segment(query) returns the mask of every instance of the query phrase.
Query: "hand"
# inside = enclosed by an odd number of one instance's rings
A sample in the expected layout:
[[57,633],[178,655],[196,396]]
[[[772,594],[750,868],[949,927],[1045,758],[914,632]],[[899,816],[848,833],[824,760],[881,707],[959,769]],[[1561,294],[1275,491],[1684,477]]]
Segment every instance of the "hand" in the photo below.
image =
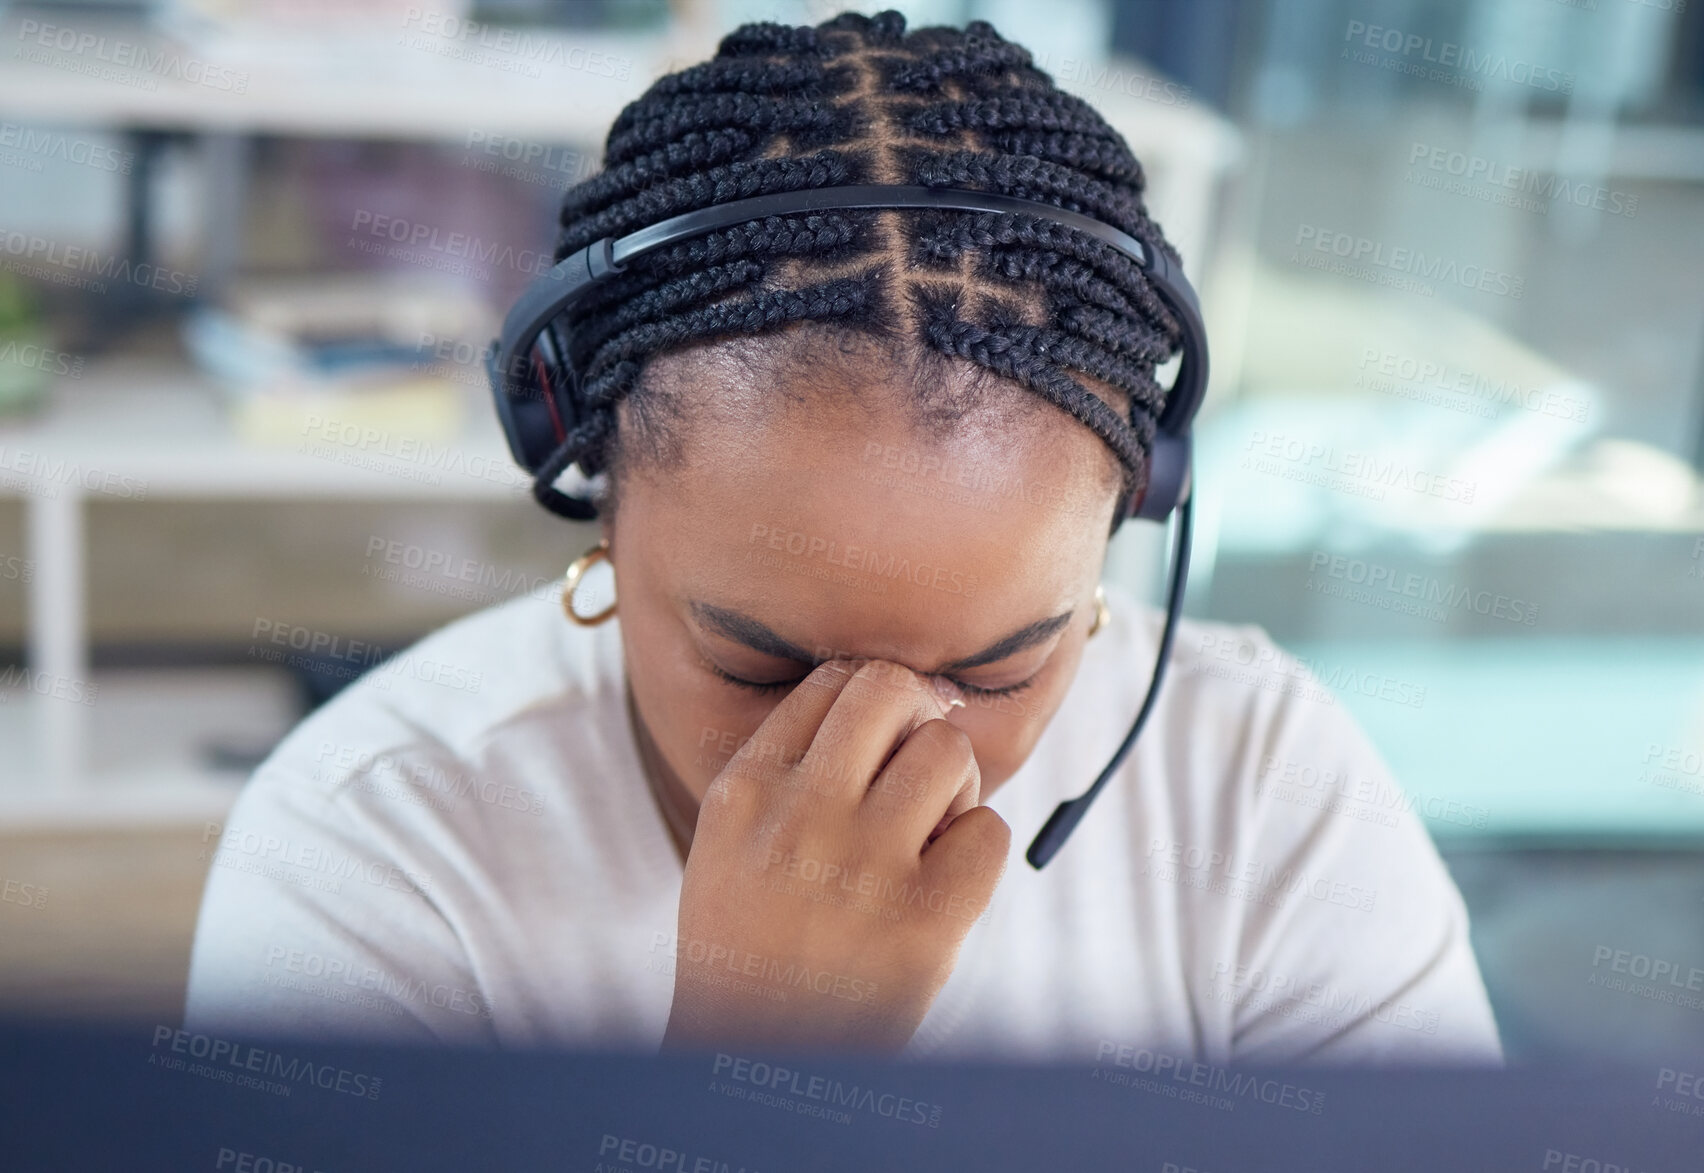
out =
[[789,693],[714,779],[700,808],[681,894],[674,997],[663,1047],[697,1047],[729,1041],[775,1046],[897,1051],[908,1041],[951,972],[968,929],[986,907],[1006,865],[1011,831],[999,816],[979,803],[980,776],[967,734],[942,718],[949,704],[924,678],[890,661],[822,663]]

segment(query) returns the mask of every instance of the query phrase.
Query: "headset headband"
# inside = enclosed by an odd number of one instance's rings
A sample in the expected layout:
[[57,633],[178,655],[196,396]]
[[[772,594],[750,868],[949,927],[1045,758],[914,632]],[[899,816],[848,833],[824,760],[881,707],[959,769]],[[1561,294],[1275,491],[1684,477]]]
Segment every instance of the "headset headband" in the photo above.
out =
[[1075,229],[1116,249],[1141,267],[1183,330],[1182,363],[1157,424],[1146,487],[1128,515],[1163,521],[1187,494],[1190,468],[1189,429],[1206,390],[1208,367],[1206,336],[1195,291],[1169,258],[1122,230],[1086,215],[1049,204],[992,193],[905,185],[846,185],[754,196],[677,215],[619,238],[605,237],[575,252],[533,281],[506,315],[500,336],[487,351],[487,367],[499,417],[515,461],[537,477],[534,496],[555,510],[553,482],[562,471],[562,448],[581,417],[578,382],[565,354],[559,355],[545,328],[584,296],[593,285],[642,255],[669,244],[766,217],[845,209],[933,209],[1033,216]]

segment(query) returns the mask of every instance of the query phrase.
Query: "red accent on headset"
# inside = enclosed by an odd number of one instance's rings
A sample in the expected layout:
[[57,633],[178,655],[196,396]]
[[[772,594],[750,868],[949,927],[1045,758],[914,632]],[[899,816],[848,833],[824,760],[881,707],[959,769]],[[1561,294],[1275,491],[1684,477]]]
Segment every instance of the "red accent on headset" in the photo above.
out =
[[1151,488],[1152,482],[1152,468],[1150,451],[1150,459],[1144,470],[1141,484],[1131,496],[1127,504],[1125,518],[1136,518]]
[[557,443],[562,443],[566,438],[566,430],[560,418],[545,366],[535,353],[533,360],[535,377],[543,393],[544,399],[553,427]]

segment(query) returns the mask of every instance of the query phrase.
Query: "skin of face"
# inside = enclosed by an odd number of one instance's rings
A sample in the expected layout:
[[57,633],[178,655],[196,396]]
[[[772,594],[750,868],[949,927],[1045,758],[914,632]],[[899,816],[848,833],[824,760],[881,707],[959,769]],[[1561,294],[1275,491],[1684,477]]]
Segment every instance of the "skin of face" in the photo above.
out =
[[[906,406],[919,371],[879,348],[827,344],[801,363],[757,364],[737,346],[701,347],[655,360],[646,373],[691,400],[679,457],[660,470],[638,463],[620,479],[619,508],[606,520],[635,735],[651,785],[684,854],[699,802],[720,770],[814,662],[832,658],[875,659],[905,666],[966,703],[944,718],[970,736],[986,801],[1026,760],[1074,679],[1092,621],[1117,489],[1115,459],[1094,432],[1017,384],[994,388],[1003,407],[958,426],[921,428]],[[929,369],[935,379],[1004,382],[955,359]],[[762,691],[730,682],[718,673],[780,687]],[[1012,636],[1041,635],[1011,650]],[[1084,379],[1104,399],[1118,394]]]

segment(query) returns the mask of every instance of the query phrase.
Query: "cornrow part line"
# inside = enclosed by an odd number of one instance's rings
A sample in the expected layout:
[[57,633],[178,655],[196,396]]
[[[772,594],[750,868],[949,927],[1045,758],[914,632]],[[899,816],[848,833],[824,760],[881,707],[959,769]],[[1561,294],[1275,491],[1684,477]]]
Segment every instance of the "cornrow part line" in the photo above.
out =
[[[1145,278],[1139,267],[1115,249],[1058,224],[1029,216],[941,211],[917,216],[907,259],[915,267],[957,271],[965,255],[977,256],[974,277],[1011,286],[1038,284],[1049,293],[1069,293],[1078,298],[1139,319],[1142,314],[1134,294]],[[1108,266],[1103,273],[1096,264]]]
[[940,213],[941,223],[932,226],[928,246],[934,256],[955,257],[963,252],[980,251],[982,275],[1009,281],[1038,281],[1051,291],[1068,289],[1081,299],[1145,319],[1164,334],[1172,346],[1181,345],[1181,329],[1171,311],[1156,294],[1142,269],[1121,251],[1056,222],[1023,215],[971,213]]

